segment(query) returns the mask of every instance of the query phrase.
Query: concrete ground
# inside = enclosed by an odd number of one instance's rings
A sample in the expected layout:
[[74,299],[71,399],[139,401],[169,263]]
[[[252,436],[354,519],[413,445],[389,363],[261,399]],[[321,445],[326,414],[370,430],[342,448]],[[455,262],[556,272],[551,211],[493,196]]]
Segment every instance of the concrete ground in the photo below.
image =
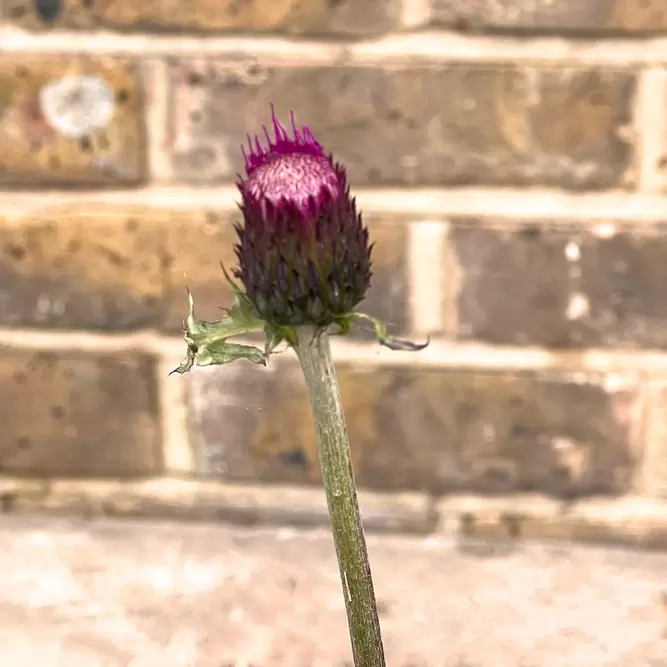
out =
[[[343,667],[351,662],[342,598],[330,535],[322,531],[308,532],[152,522],[73,521],[10,517],[0,519],[0,665],[10,667],[119,667]],[[667,667],[667,613],[660,594],[667,586],[667,554],[555,545],[503,545],[463,544],[440,539],[370,536],[369,545],[380,604],[388,667]]]

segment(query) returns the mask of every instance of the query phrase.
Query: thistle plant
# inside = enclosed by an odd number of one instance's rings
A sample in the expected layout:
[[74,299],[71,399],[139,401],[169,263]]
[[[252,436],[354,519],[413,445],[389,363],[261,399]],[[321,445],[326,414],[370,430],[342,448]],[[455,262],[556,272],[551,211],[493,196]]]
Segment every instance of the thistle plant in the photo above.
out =
[[[249,135],[247,148],[243,148],[246,176],[237,180],[242,221],[236,225],[238,266],[230,277],[223,266],[224,277],[232,287],[233,301],[224,318],[216,323],[196,320],[193,297],[188,290],[189,314],[184,324],[187,358],[174,372],[185,373],[193,367],[225,364],[242,359],[264,366],[282,343],[294,349],[303,370],[315,426],[320,463],[342,584],[355,667],[384,667],[385,659],[371,573],[357,497],[346,427],[330,346],[330,335],[346,335],[355,321],[370,321],[380,344],[394,350],[418,350],[427,347],[389,337],[384,323],[356,309],[370,288],[372,273],[372,243],[350,191],[344,168],[326,153],[306,126],[299,128],[291,112],[291,133],[280,123],[272,106],[273,138],[264,126],[265,144]],[[264,349],[231,341],[234,337],[262,330],[266,336]]]

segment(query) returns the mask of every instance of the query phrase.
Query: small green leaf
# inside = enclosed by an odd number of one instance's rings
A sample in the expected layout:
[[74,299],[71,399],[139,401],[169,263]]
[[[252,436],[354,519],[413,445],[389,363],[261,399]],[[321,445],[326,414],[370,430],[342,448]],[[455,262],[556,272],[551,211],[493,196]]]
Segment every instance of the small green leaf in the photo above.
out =
[[381,345],[395,351],[419,351],[425,349],[430,343],[430,338],[424,343],[419,344],[408,341],[397,339],[388,334],[385,324],[373,317],[364,313],[355,312],[349,314],[346,318],[349,327],[350,320],[363,320],[370,321],[374,326],[376,338]]
[[228,342],[227,340],[222,339],[213,342],[195,352],[195,362],[198,366],[221,365],[229,363],[239,359],[246,359],[257,365],[266,365],[266,357],[263,351],[257,347]]
[[182,374],[188,372],[194,365],[201,366],[220,365],[230,363],[238,359],[246,359],[257,365],[266,365],[266,354],[257,347],[228,342],[231,337],[264,329],[265,322],[257,318],[251,305],[243,293],[235,288],[232,306],[227,311],[226,317],[216,322],[204,322],[196,319],[194,309],[194,299],[188,289],[189,314],[184,324],[185,332],[184,337],[188,347],[186,359],[172,372]]

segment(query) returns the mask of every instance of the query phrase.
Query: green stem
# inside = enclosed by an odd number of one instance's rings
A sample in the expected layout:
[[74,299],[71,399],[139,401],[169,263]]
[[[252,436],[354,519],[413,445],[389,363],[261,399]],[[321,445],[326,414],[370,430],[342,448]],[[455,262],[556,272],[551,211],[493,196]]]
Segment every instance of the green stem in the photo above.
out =
[[329,335],[325,332],[318,332],[311,326],[297,327],[297,343],[295,347],[306,381],[316,432],[320,462],[343,589],[355,667],[385,667],[385,660],[375,596],[364,534],[359,509],[345,421],[341,403],[339,389],[331,354]]

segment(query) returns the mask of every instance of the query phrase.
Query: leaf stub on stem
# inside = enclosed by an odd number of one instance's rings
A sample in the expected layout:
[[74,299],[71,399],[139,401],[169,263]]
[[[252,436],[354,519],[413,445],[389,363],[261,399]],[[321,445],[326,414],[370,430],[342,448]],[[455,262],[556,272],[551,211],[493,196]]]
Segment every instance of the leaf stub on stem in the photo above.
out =
[[341,326],[342,333],[347,333],[350,328],[351,321],[360,320],[366,320],[373,324],[377,341],[383,346],[395,351],[420,351],[426,348],[430,343],[430,337],[428,337],[425,343],[415,343],[408,341],[395,338],[388,334],[386,325],[376,318],[367,314],[359,312],[353,312],[346,316],[347,320],[345,326]]

